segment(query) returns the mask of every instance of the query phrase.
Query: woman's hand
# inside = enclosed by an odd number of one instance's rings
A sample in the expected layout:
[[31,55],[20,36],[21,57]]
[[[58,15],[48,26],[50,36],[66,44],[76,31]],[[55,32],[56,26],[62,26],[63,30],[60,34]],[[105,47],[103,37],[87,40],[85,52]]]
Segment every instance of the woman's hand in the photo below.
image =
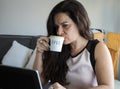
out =
[[62,85],[57,82],[55,83],[48,88],[49,89],[66,89],[66,88],[62,86]]
[[45,51],[49,50],[49,38],[47,37],[40,37],[37,41],[37,51],[41,53],[43,53]]

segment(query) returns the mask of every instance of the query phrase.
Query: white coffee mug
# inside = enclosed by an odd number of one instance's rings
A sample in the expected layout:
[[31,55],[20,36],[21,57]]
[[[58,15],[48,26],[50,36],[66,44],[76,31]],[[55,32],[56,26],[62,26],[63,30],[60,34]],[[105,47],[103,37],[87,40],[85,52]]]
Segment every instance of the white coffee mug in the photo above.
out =
[[50,36],[50,51],[61,52],[62,50],[63,43],[64,41],[64,37],[58,36],[52,36],[54,35]]

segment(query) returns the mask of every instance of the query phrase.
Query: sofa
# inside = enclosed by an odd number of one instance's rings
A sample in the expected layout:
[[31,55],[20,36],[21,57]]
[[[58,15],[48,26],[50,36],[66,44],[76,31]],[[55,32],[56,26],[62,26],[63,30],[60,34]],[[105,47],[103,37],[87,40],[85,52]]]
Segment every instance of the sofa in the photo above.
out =
[[[4,62],[10,64],[11,63],[15,64],[14,63],[14,61],[9,62],[9,63],[5,61],[2,60],[4,59],[5,60],[11,61],[7,58],[4,57],[6,57],[13,58],[14,56],[15,61],[19,60],[17,61],[19,61],[22,59],[18,60],[18,58],[22,58],[21,57],[26,55],[25,54],[26,51],[27,53],[29,48],[29,58],[31,56],[30,53],[31,51],[31,55],[33,51],[35,48],[37,39],[41,36],[37,36],[23,35],[0,35],[0,63],[1,65],[3,61],[3,64]],[[24,51],[25,48],[25,52],[16,52],[20,50],[23,51]],[[9,50],[9,52],[12,51],[13,53],[12,54],[8,53]],[[13,46],[13,42],[18,44],[14,44],[14,47],[11,46]],[[18,57],[17,59],[18,54],[17,53],[19,53],[20,57]],[[27,57],[26,62],[28,62],[28,58]],[[27,63],[24,63],[24,67],[25,65]],[[12,56],[13,54],[13,57],[10,57]],[[21,53],[25,53],[23,54]],[[19,67],[21,67],[20,65]],[[15,41],[17,42],[14,42]],[[22,66],[23,68],[23,65]]]

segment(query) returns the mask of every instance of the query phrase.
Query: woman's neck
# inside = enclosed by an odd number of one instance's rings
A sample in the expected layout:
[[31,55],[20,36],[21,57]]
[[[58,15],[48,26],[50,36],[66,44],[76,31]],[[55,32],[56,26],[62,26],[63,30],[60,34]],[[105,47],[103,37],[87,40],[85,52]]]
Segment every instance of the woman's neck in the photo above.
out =
[[84,38],[79,38],[71,44],[71,55],[73,55],[73,56],[77,54],[84,49],[88,42],[89,41]]

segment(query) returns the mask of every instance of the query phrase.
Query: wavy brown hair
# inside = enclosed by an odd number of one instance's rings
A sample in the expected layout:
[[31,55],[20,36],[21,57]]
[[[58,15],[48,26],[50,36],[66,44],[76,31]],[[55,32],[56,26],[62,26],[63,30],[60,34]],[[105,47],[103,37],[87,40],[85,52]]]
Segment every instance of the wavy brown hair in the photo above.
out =
[[[62,12],[62,13],[66,13],[73,21],[77,26],[79,31],[79,34],[84,37],[84,38],[89,40],[93,38],[92,37],[91,32],[89,26],[90,28],[90,23],[87,12],[86,11],[83,5],[79,2],[75,0],[67,0],[63,1],[57,4],[52,10],[49,15],[47,22],[47,26],[48,36],[53,35],[57,35],[57,28],[54,26],[56,26],[54,20],[55,15]],[[66,62],[70,56],[71,49],[69,43],[68,45],[64,45],[62,49],[62,52],[58,53],[60,52],[52,52],[50,51],[44,52],[43,59],[43,70],[42,74],[46,82],[49,80],[51,80],[52,83],[57,82],[58,82],[63,85],[64,85],[68,84],[66,80],[66,75],[68,70],[68,66],[67,66]]]

